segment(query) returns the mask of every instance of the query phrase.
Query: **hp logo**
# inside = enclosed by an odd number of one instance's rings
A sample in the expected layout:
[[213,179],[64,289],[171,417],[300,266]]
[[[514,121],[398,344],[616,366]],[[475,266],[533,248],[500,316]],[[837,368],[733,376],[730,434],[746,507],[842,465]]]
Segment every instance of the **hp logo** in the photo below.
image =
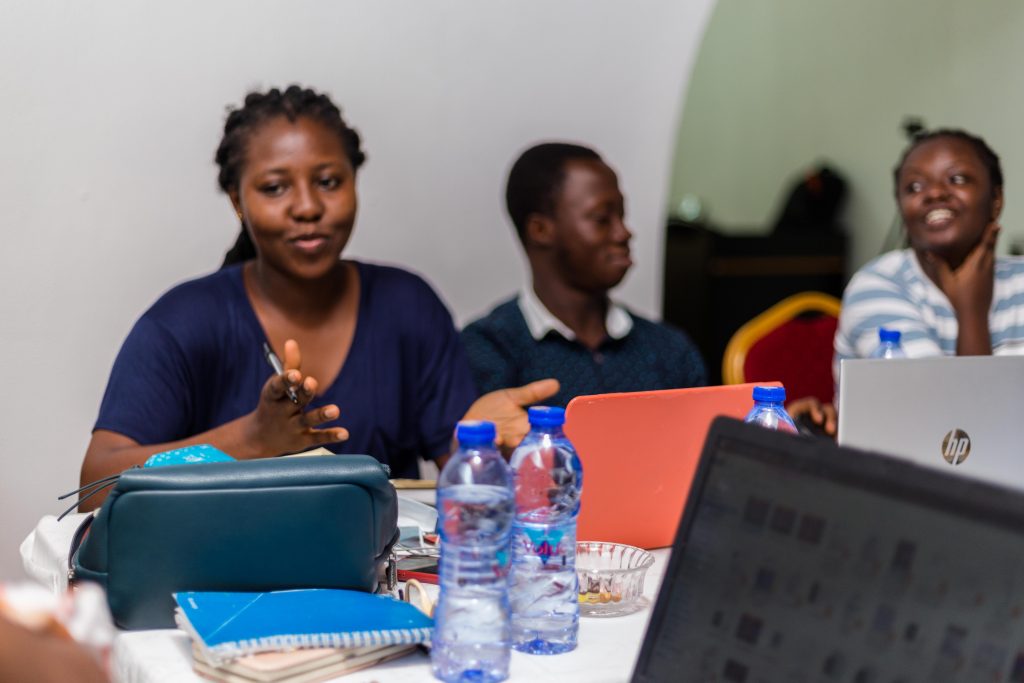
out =
[[942,442],[942,456],[948,463],[955,466],[961,464],[969,457],[971,446],[971,440],[967,433],[960,429],[955,429],[947,433]]

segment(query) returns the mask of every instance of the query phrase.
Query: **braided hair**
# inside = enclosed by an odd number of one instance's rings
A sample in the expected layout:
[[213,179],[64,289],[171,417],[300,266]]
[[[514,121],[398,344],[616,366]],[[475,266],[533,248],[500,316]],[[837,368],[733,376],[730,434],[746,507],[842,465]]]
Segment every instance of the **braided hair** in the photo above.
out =
[[[339,109],[327,95],[296,85],[290,85],[284,91],[274,88],[265,93],[253,92],[247,94],[242,107],[230,109],[225,123],[223,136],[215,155],[215,161],[219,167],[218,182],[221,189],[227,193],[238,190],[242,170],[246,160],[247,144],[252,134],[267,121],[283,116],[291,122],[304,118],[323,124],[338,135],[353,170],[357,170],[367,159],[360,146],[360,138],[357,132],[346,124]],[[256,250],[244,223],[235,243],[225,256],[221,268],[255,258]]]
[[950,129],[944,128],[930,131],[920,132],[913,136],[910,143],[904,151],[893,172],[895,192],[899,196],[899,176],[909,154],[923,143],[940,138],[956,139],[965,142],[971,146],[988,173],[993,197],[996,190],[1003,187],[1004,181],[999,157],[982,138],[961,129]]

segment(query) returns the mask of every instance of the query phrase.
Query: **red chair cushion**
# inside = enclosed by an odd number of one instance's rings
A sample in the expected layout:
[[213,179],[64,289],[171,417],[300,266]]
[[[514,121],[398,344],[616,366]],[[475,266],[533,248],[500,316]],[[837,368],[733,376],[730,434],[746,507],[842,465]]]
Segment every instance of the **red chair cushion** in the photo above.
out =
[[748,351],[744,364],[744,378],[746,382],[780,380],[787,390],[787,401],[814,395],[825,404],[833,401],[834,387],[832,374],[833,342],[838,320],[825,314],[812,317],[798,317],[786,322],[757,341]]

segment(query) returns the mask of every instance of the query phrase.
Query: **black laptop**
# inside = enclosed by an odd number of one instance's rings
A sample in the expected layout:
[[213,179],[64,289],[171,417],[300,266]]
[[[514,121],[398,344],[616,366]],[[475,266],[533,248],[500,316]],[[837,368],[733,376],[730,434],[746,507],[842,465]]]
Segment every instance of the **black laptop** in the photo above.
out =
[[1024,497],[1022,493],[875,454],[840,447],[823,440],[796,437],[722,418],[712,424],[633,676],[634,683],[712,681],[723,683],[894,683],[958,681],[1024,683]]

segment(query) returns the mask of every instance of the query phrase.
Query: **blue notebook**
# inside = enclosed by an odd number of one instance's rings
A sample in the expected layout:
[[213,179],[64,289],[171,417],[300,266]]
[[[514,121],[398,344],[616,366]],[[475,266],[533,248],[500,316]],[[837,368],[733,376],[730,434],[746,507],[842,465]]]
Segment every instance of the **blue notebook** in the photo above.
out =
[[338,589],[305,589],[256,593],[234,592],[181,592],[173,594],[177,604],[176,623],[190,635],[208,662],[218,664],[241,656],[269,651],[315,647],[365,647],[429,642],[433,623],[432,619],[411,605],[390,596]]
[[211,445],[207,444],[197,444],[155,454],[148,458],[143,466],[148,468],[160,466],[217,462],[230,462],[236,459]]

